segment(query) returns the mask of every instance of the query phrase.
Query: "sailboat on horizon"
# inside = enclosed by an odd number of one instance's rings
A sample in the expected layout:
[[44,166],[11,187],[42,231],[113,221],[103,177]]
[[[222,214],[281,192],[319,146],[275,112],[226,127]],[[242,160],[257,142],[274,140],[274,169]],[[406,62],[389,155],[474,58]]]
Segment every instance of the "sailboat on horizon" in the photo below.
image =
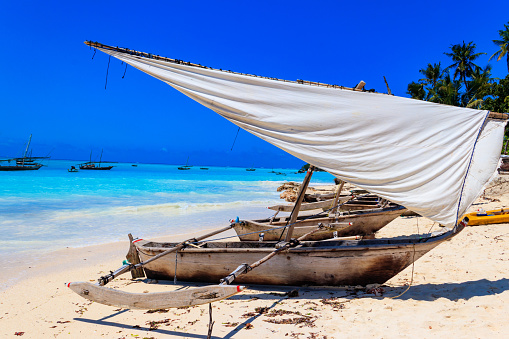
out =
[[110,165],[108,166],[101,166],[102,163],[113,163],[109,161],[107,161],[103,162],[102,160],[103,150],[102,148],[101,152],[100,159],[97,163],[97,161],[92,161],[92,152],[91,150],[90,155],[89,162],[82,163],[78,165],[80,170],[110,170],[115,166]]
[[192,166],[190,166],[188,165],[189,161],[189,155],[186,161],[186,165],[179,167],[178,166],[178,170],[190,170]]
[[18,158],[2,159],[0,162],[6,162],[11,163],[11,161],[15,161],[15,165],[0,165],[0,171],[18,171],[33,170],[37,170],[45,165],[35,161],[45,159],[49,159],[49,156],[41,157],[33,157],[30,148],[30,146],[32,135],[31,133],[24,152],[22,156]]

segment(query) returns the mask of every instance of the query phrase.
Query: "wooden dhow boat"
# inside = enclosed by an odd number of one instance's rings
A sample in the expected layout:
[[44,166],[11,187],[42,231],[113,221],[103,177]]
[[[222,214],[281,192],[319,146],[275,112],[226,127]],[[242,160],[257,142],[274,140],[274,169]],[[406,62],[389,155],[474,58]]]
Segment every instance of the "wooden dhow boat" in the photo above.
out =
[[[96,284],[85,282],[68,283],[69,287],[82,297],[109,305],[131,308],[162,308],[194,305],[213,302],[241,292],[245,286],[232,284],[237,281],[252,283],[327,285],[383,283],[440,243],[458,234],[466,225],[468,218],[458,224],[459,216],[464,214],[496,172],[507,118],[507,114],[450,106],[363,91],[363,81],[355,89],[300,80],[290,81],[219,70],[180,60],[87,41],[87,45],[104,52],[166,83],[246,130],[304,161],[322,169],[362,189],[405,207],[452,230],[413,238],[358,240],[338,239],[307,242],[308,237],[320,230],[320,226],[296,239],[293,235],[298,213],[292,213],[285,238],[278,242],[213,242],[204,240],[232,228],[232,225],[205,235],[176,244],[161,244],[135,240],[133,246],[144,260],[138,264],[130,263],[98,279]],[[184,279],[219,283],[185,291],[138,294],[109,289],[103,286],[119,275],[140,268],[145,268],[149,276]],[[296,211],[302,202],[305,186],[295,204]]]
[[101,165],[104,163],[112,163],[110,162],[103,162],[102,160],[103,150],[101,150],[101,154],[100,159],[97,163],[97,161],[92,161],[92,150],[90,154],[90,158],[89,162],[82,163],[78,165],[80,170],[110,170],[115,166],[110,165],[106,166]]
[[[407,210],[403,207],[398,205],[394,205],[389,207],[367,210],[353,211],[326,216],[319,215],[309,216],[301,216],[297,217],[296,224],[294,231],[294,236],[299,237],[318,227],[318,224],[322,224],[323,228],[309,237],[308,240],[322,240],[337,237],[370,235],[375,233],[398,217]],[[233,227],[238,236],[241,241],[259,241],[260,237],[267,241],[278,241],[286,236],[288,228],[289,217],[273,218],[254,220],[241,220],[233,223]]]
[[[334,198],[329,200],[307,203],[302,202],[299,204],[270,206],[269,209],[275,210],[276,214],[270,218],[255,220],[238,220],[233,223],[233,227],[241,241],[278,241],[287,236],[287,224],[296,223],[294,230],[294,237],[299,237],[321,225],[321,229],[310,236],[306,240],[323,240],[332,238],[352,236],[365,236],[372,235],[407,211],[404,207],[372,195],[359,196],[355,197],[351,195],[347,196],[341,195],[344,181],[338,187]],[[301,187],[307,187],[312,174],[315,168],[311,165]],[[323,212],[312,215],[300,215],[300,212],[317,210],[322,208]],[[291,212],[290,216],[277,216],[280,211]],[[351,206],[361,206],[357,211]],[[302,193],[300,188],[298,200]],[[303,200],[308,196],[305,192]],[[345,204],[350,206],[344,210]],[[360,200],[367,196],[367,200]]]
[[[387,238],[377,239],[333,239],[325,241],[303,241],[285,251],[251,273],[239,275],[235,282],[242,284],[283,285],[298,286],[302,285],[331,286],[382,284],[396,275],[439,244],[457,235],[466,225],[468,218],[452,230],[447,228],[430,234],[394,239]],[[273,252],[277,242],[256,242],[202,242],[179,251],[176,256],[167,256],[144,266],[146,276],[151,279],[172,280],[176,277],[180,281],[206,282],[211,283],[217,282],[226,277],[242,263],[250,263],[260,260]],[[138,239],[134,244],[143,262],[177,245],[176,243],[161,243]]]
[[[47,157],[35,157],[31,156],[30,146],[32,135],[30,135],[28,142],[22,157],[17,158],[5,159],[0,160],[0,162],[5,162],[9,163],[8,165],[0,164],[0,171],[18,171],[37,170],[44,166],[40,163],[38,161],[45,159],[49,159],[48,155]],[[14,161],[13,165],[9,164]]]

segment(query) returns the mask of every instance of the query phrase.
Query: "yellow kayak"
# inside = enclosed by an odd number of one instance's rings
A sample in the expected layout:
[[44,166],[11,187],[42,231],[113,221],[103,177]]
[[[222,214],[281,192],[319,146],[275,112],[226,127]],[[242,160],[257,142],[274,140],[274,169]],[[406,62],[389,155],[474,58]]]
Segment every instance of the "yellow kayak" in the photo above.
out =
[[485,225],[490,224],[509,223],[509,208],[504,209],[500,209],[487,211],[480,211],[471,213],[464,215],[462,219],[465,217],[469,218],[468,226]]

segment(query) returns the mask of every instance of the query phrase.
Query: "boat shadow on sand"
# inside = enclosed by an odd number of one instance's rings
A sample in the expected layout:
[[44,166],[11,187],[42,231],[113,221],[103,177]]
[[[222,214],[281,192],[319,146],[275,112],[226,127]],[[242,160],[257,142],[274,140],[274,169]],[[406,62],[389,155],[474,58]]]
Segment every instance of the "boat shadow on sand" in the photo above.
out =
[[[395,298],[401,300],[433,301],[442,298],[454,301],[462,299],[467,300],[474,297],[478,297],[501,294],[509,289],[509,279],[504,278],[494,281],[484,279],[453,283],[426,284],[412,285],[407,292],[407,286],[395,287],[381,285],[382,293],[377,295],[364,289],[349,287],[295,287],[289,286],[279,287],[261,285],[257,286],[248,286],[247,293],[235,295],[229,298],[229,302],[247,302],[253,300],[267,300],[264,312],[252,312],[252,315],[236,325],[229,333],[221,336],[211,336],[211,338],[221,338],[225,339],[232,338],[241,330],[258,318],[288,299],[307,301],[329,301],[329,304],[345,304],[360,299],[380,299]],[[108,320],[128,311],[126,308],[99,319],[74,318],[73,320],[97,325],[108,326],[145,332],[151,330],[149,326],[140,326],[115,322]],[[151,329],[156,333],[191,338],[207,338],[207,334],[189,333],[182,331],[167,330],[159,328],[155,330]],[[207,285],[194,283],[179,283],[179,290]],[[158,284],[174,286],[172,282],[162,281]]]

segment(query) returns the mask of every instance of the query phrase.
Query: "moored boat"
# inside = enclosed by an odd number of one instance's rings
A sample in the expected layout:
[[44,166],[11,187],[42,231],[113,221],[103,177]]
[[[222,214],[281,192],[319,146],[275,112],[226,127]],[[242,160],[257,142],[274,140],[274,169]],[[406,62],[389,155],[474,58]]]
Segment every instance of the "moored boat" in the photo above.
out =
[[[321,240],[336,237],[340,237],[362,235],[360,236],[370,235],[378,231],[406,211],[404,207],[393,204],[389,207],[368,210],[352,211],[329,216],[299,216],[293,232],[295,237],[299,237],[316,228],[319,223],[323,224],[324,228],[310,236],[308,240]],[[277,241],[285,238],[288,228],[284,226],[289,224],[290,217],[278,217],[255,220],[239,220],[239,222],[234,222],[234,229],[241,241],[255,241],[259,240],[260,234],[263,233],[263,239],[267,241]]]
[[101,165],[104,163],[112,163],[108,161],[102,161],[102,158],[103,150],[101,150],[101,154],[100,159],[97,163],[97,161],[92,161],[92,150],[90,154],[90,158],[89,162],[82,163],[78,165],[80,170],[110,170],[115,166],[110,165],[106,166]]
[[[35,157],[31,156],[30,146],[32,135],[30,135],[27,145],[22,157],[17,158],[5,159],[1,159],[0,162],[7,162],[9,165],[0,165],[0,171],[17,171],[38,170],[44,165],[35,161],[45,159],[49,159],[49,156],[43,157]],[[9,164],[14,161],[14,165]]]
[[[382,284],[400,272],[439,244],[454,237],[463,229],[464,224],[460,224],[452,230],[446,229],[432,234],[396,239],[344,240],[306,241],[274,257],[264,265],[260,266],[254,271],[238,276],[236,282],[244,284],[287,285],[309,285],[326,286]],[[175,276],[180,281],[216,282],[228,275],[241,263],[249,263],[259,260],[274,251],[276,242],[212,242],[199,243],[197,247],[189,246],[177,253],[177,268],[175,274],[175,256],[167,256],[152,262],[144,266],[146,277],[152,279],[173,280]],[[161,243],[138,239],[134,244],[143,262],[178,244],[172,243]]]
[[[180,280],[217,282],[221,284],[210,286],[208,296],[216,295],[222,286],[229,287],[235,281],[263,284],[302,285],[360,285],[385,282],[437,245],[451,238],[464,228],[465,222],[458,223],[458,217],[465,213],[497,169],[507,115],[472,109],[442,105],[377,93],[364,93],[361,83],[353,89],[307,81],[287,81],[219,70],[188,62],[87,41],[87,45],[100,50],[163,81],[248,131],[300,159],[360,188],[406,207],[440,224],[454,228],[429,235],[419,235],[411,238],[307,241],[310,236],[322,229],[322,224],[295,240],[294,233],[297,226],[297,213],[292,213],[285,238],[280,242],[205,242],[201,240],[229,229],[233,226],[177,244],[148,242],[137,240],[133,242],[143,261],[139,264],[127,264],[99,279],[97,285],[89,290],[86,283],[68,284],[74,291],[86,298],[108,304],[136,308],[140,295],[123,294],[119,302],[111,302],[118,292],[101,287],[119,275],[138,268],[145,268],[148,276],[169,279],[176,277]],[[204,288],[179,305],[186,306],[210,302],[210,298],[201,299]],[[307,184],[301,186],[295,206],[297,212],[302,203]],[[240,292],[243,287],[238,285],[235,291]],[[233,294],[225,291],[224,296]]]

